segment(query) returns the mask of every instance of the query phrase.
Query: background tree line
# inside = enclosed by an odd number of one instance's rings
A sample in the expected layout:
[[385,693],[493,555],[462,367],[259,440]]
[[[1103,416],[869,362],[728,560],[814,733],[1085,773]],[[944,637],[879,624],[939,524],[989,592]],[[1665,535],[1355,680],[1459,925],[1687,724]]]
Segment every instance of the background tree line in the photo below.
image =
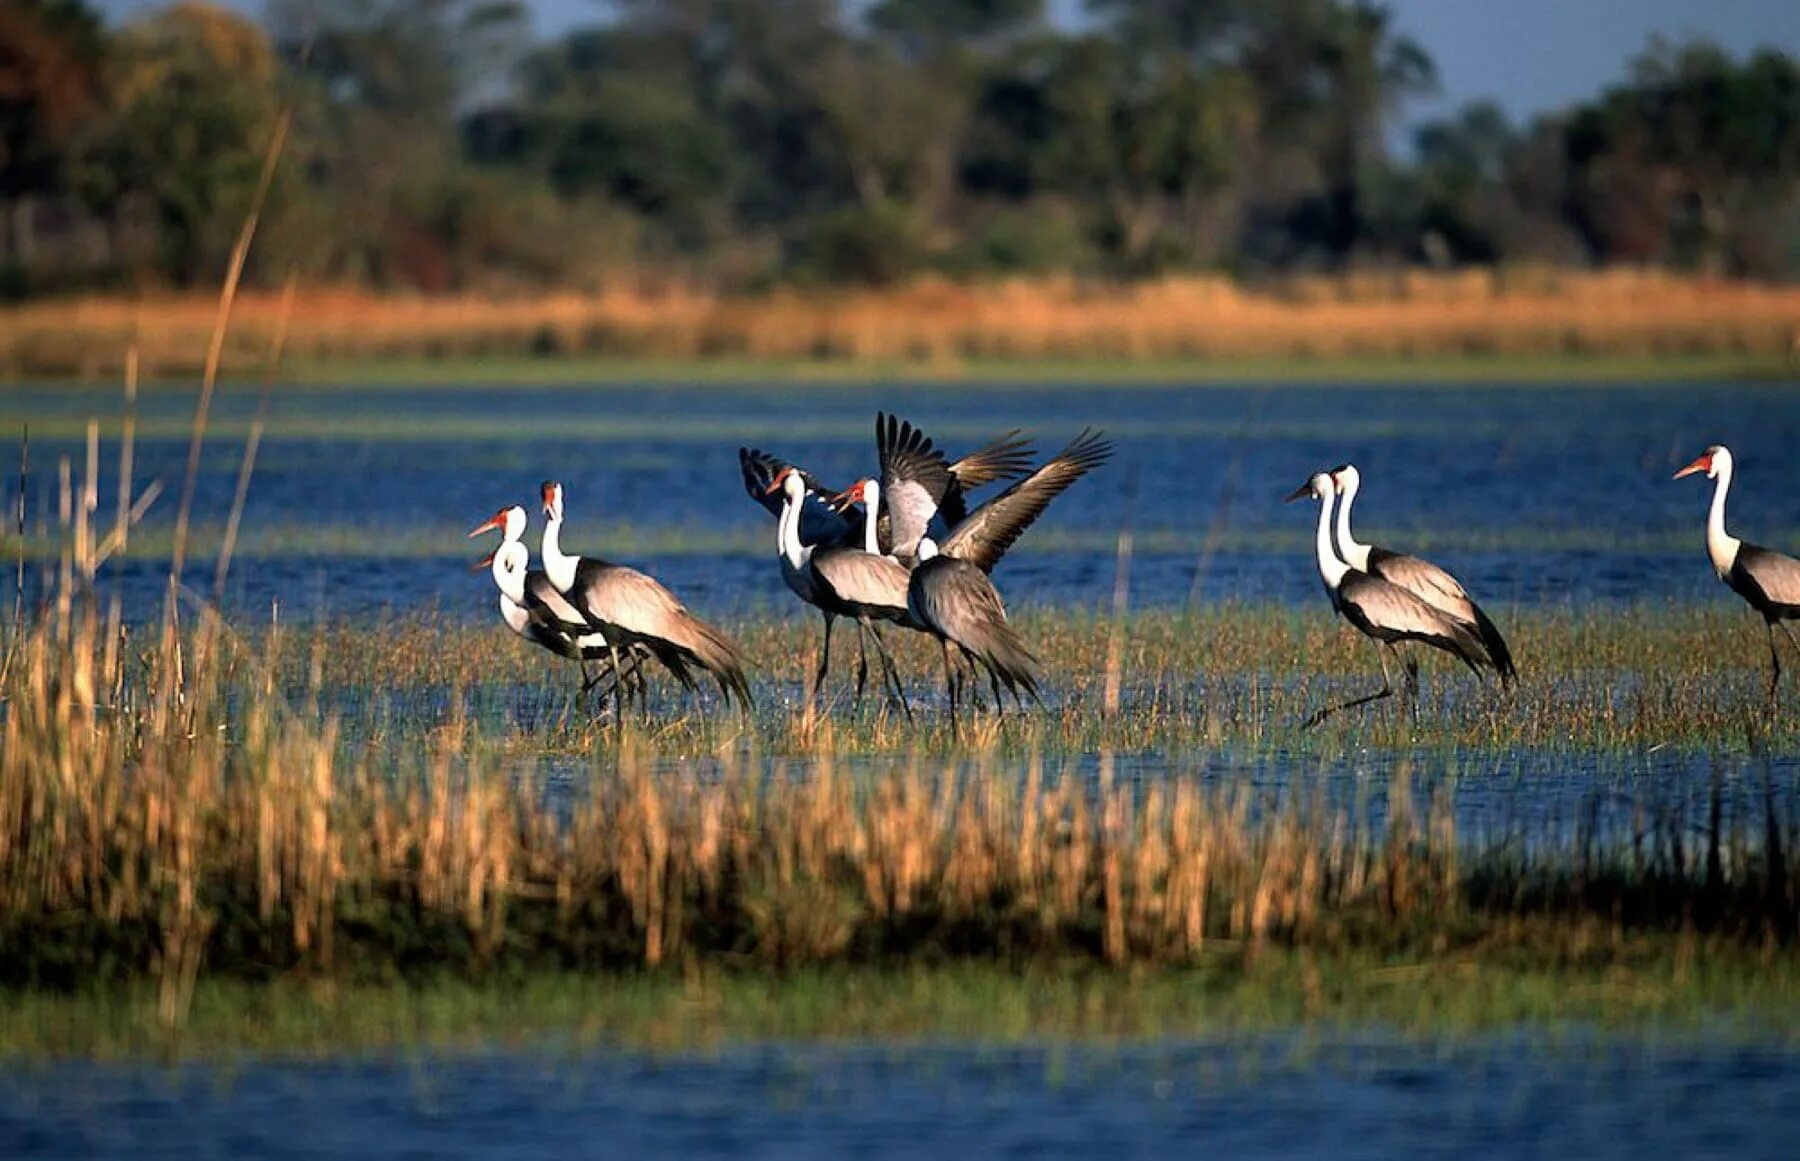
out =
[[215,278],[249,199],[278,109],[292,100],[297,116],[251,276],[274,282],[290,268],[313,280],[426,291],[595,285],[618,271],[669,271],[740,288],[794,281],[889,283],[929,269],[955,275],[1062,272],[1122,278],[1201,268],[1244,275],[1367,264],[1634,263],[1758,278],[1800,278],[1800,62],[1771,50],[1740,61],[1707,44],[1651,45],[1622,79],[1579,106],[1517,126],[1486,103],[1417,129],[1408,148],[1392,147],[1398,115],[1437,84],[1433,63],[1379,5],[1358,0],[1092,0],[1078,28],[1050,22],[1039,0],[611,0],[589,26],[536,42],[518,5],[486,0],[271,0],[263,23],[189,0],[111,29],[81,0],[3,0],[0,24],[0,293],[14,295],[97,286],[188,286]]

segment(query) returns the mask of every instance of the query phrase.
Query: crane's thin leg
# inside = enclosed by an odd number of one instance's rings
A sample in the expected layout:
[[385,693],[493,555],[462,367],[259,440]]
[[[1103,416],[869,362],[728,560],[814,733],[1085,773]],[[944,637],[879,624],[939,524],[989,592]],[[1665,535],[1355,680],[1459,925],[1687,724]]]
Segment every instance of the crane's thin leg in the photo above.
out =
[[867,661],[867,624],[866,619],[859,617],[857,621],[858,665],[852,714],[860,713],[860,705],[865,691],[868,668]]
[[956,732],[957,708],[957,676],[951,655],[947,638],[939,637],[942,653],[947,685],[952,734],[954,739]]
[[628,654],[625,659],[623,673],[613,671],[609,663],[587,683],[583,687],[583,693],[588,692],[590,688],[604,685],[599,696],[602,703],[617,689],[622,685],[628,692],[643,683],[641,671],[641,656],[636,654]]
[[[1781,669],[1775,636],[1775,621],[1769,619],[1766,623],[1772,668],[1768,695],[1772,705],[1778,701],[1778,687],[1781,673]],[[1788,631],[1783,625],[1784,632]]]
[[829,655],[832,630],[835,619],[834,614],[826,613],[824,617],[824,634],[819,661],[814,678],[812,697],[816,699],[821,696],[824,681],[828,671]]
[[[622,729],[624,716],[627,711],[627,700],[621,696],[621,684],[616,680],[609,691],[612,698],[615,716],[615,727]],[[607,645],[611,668],[615,674],[620,673],[620,663],[619,654],[616,644],[608,638]]]
[[875,643],[879,660],[883,668],[885,677],[891,680],[893,694],[898,701],[908,722],[912,720],[909,703],[896,666],[886,648],[878,626],[870,622],[869,629]]
[[[1405,685],[1408,698],[1416,699],[1419,693],[1419,662],[1417,657],[1409,654],[1404,659]],[[1393,645],[1389,644],[1384,647],[1389,652],[1399,656]]]
[[1337,712],[1366,704],[1392,696],[1393,692],[1387,661],[1387,649],[1391,647],[1384,646],[1383,651],[1379,654],[1383,673],[1383,687],[1377,692],[1321,709],[1308,720],[1303,728],[1314,728]]

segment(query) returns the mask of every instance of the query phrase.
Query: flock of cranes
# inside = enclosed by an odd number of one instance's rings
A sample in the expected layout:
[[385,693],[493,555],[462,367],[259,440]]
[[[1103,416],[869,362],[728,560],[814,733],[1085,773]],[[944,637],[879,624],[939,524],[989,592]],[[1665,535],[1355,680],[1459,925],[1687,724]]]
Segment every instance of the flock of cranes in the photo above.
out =
[[[984,674],[998,713],[1007,693],[1022,710],[1027,696],[1041,705],[1042,666],[1012,626],[990,573],[1056,496],[1110,459],[1114,445],[1090,428],[1037,467],[1029,441],[1015,430],[953,461],[915,426],[893,415],[876,415],[877,474],[835,490],[801,467],[755,448],[738,449],[745,492],[775,518],[779,570],[790,591],[820,613],[824,629],[811,694],[820,696],[829,672],[832,629],[840,617],[856,623],[858,647],[853,707],[863,702],[873,647],[885,698],[912,720],[907,690],[882,634],[884,625],[927,634],[940,645],[952,730],[963,702],[979,703],[978,684]],[[668,588],[641,571],[562,550],[563,485],[549,480],[542,485],[541,569],[530,568],[525,507],[505,507],[468,535],[500,531],[502,544],[475,567],[491,569],[505,625],[530,642],[581,665],[583,693],[599,686],[621,719],[632,696],[649,712],[644,664],[653,661],[690,692],[710,675],[727,701],[746,711],[752,702],[742,653],[722,632],[690,612]],[[1501,631],[1454,576],[1429,561],[1356,540],[1349,521],[1361,480],[1356,466],[1345,464],[1313,475],[1287,498],[1319,501],[1315,547],[1318,571],[1334,610],[1378,647],[1383,680],[1380,690],[1320,709],[1307,723],[1314,726],[1336,713],[1394,695],[1390,661],[1399,664],[1408,696],[1417,692],[1417,661],[1395,647],[1410,641],[1446,652],[1480,676],[1491,670],[1506,687],[1518,674]],[[1777,696],[1781,671],[1775,626],[1800,650],[1785,622],[1800,617],[1800,560],[1732,538],[1724,528],[1724,509],[1734,470],[1730,451],[1715,445],[1674,477],[1703,472],[1716,481],[1707,527],[1707,549],[1717,575],[1766,619],[1771,661],[1770,698]],[[972,492],[1004,480],[1006,488],[973,507]]]

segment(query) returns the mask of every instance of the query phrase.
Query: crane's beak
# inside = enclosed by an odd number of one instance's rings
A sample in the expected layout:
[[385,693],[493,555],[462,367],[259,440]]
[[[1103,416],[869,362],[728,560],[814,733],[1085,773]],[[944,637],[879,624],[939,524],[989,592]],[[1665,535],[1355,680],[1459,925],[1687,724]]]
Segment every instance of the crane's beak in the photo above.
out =
[[492,530],[502,530],[504,526],[504,513],[491,517],[485,522],[472,530],[467,534],[469,538],[474,538]]
[[490,568],[498,552],[492,552],[471,566],[470,572],[478,572]]
[[1312,497],[1312,487],[1310,481],[1286,496],[1284,502],[1290,503]]
[[853,489],[834,494],[826,498],[825,502],[832,510],[841,514],[846,512],[859,498],[852,495]]
[[1674,474],[1673,479],[1679,479],[1692,474],[1710,470],[1712,463],[1712,455],[1704,454],[1694,461]]

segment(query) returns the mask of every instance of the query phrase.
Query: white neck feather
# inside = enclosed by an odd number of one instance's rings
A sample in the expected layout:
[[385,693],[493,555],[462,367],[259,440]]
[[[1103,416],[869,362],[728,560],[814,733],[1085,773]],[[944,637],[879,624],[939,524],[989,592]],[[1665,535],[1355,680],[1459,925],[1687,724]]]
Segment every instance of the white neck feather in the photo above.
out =
[[546,575],[555,589],[565,593],[573,586],[579,558],[565,555],[560,546],[560,532],[563,517],[559,514],[546,521],[541,541],[540,550]]
[[1316,535],[1316,549],[1320,574],[1328,593],[1335,603],[1337,591],[1349,569],[1347,565],[1338,558],[1333,548],[1331,536],[1332,510],[1335,497],[1332,489],[1325,489],[1320,502],[1320,511]]
[[878,537],[878,515],[880,498],[879,485],[871,479],[864,486],[865,517],[864,540],[864,551],[871,555],[881,555]]
[[779,557],[792,569],[801,570],[805,568],[812,554],[812,547],[800,544],[800,527],[805,499],[805,488],[784,488],[784,503],[777,525]]
[[1716,476],[1715,489],[1707,523],[1707,550],[1715,571],[1723,579],[1728,575],[1735,562],[1741,544],[1740,540],[1729,535],[1725,529],[1724,516],[1726,499],[1732,480],[1732,462],[1726,458],[1719,466]]
[[1345,562],[1361,571],[1368,571],[1370,546],[1357,542],[1353,537],[1350,526],[1351,507],[1360,486],[1359,477],[1350,476],[1342,495],[1337,502],[1338,506],[1336,519],[1337,541],[1337,551]]
[[527,552],[520,541],[507,541],[494,555],[491,565],[492,576],[503,597],[503,604],[522,606],[525,602],[523,575],[527,564]]

